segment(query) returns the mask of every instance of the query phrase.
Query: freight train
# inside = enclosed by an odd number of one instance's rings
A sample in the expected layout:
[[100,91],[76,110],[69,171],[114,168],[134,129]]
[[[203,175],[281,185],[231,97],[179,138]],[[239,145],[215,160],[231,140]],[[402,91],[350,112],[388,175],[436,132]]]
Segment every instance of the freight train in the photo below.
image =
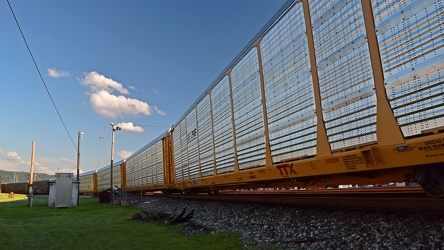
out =
[[234,189],[299,187],[398,182],[406,181],[419,183],[428,195],[444,198],[444,0],[334,0],[292,0],[287,2],[265,26],[211,84],[208,88],[170,129],[123,161],[88,174],[89,190],[94,193],[109,187],[109,170],[114,172],[113,182],[129,192],[153,191],[194,193],[199,192],[216,193],[221,190]]
[[[22,182],[4,183],[1,184],[1,192],[4,193],[10,193],[12,192],[18,194],[28,194],[29,192],[29,182],[23,181]],[[32,190],[33,190],[33,194],[41,194],[45,195],[49,194],[49,189],[50,185],[49,183],[49,179],[45,179],[43,180],[37,180],[33,181]]]
[[335,186],[341,184],[355,184],[414,181],[422,185],[428,194],[441,198],[444,194],[444,0],[413,1],[375,0],[304,0],[287,2],[185,113],[172,128],[125,160],[127,191],[202,192],[217,192],[224,189],[310,186]]

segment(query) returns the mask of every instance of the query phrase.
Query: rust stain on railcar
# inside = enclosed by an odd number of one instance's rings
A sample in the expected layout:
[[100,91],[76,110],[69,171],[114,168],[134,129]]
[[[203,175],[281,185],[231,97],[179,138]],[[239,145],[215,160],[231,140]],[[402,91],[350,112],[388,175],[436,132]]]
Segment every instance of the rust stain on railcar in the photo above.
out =
[[329,164],[335,163],[339,163],[340,161],[338,157],[336,157],[332,158],[326,159],[326,163]]

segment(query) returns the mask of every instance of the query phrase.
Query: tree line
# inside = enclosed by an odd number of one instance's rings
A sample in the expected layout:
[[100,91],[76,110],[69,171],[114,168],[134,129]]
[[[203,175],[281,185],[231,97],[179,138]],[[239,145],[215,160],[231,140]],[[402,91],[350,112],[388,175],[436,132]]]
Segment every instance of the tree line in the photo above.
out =
[[[20,182],[25,181],[29,181],[30,179],[30,173],[28,172],[22,172],[12,171],[0,170],[0,183]],[[55,177],[54,175],[50,175],[43,173],[34,173],[34,180],[40,180],[53,178]]]

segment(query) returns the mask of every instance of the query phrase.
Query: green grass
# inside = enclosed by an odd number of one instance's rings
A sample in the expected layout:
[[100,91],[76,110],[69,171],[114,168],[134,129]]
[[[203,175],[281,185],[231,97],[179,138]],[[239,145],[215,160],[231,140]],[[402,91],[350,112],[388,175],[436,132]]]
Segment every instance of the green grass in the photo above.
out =
[[181,231],[171,230],[172,226],[145,222],[138,220],[131,220],[132,215],[139,210],[131,206],[123,206],[99,203],[98,198],[81,198],[79,207],[56,209],[48,206],[48,198],[33,197],[33,207],[28,207],[28,201],[25,195],[17,195],[13,198],[8,198],[8,194],[0,193],[0,249],[92,249],[96,250],[103,249],[214,249],[241,249],[242,245],[238,236],[231,233],[221,233],[214,235],[207,233],[202,233],[186,237]]

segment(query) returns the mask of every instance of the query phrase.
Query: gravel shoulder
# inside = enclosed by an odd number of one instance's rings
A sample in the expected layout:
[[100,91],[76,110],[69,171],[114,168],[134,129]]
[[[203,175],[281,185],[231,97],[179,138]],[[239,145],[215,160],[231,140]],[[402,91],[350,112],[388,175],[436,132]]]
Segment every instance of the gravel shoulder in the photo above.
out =
[[213,233],[231,231],[239,232],[242,236],[245,243],[245,248],[266,248],[270,244],[283,249],[436,249],[444,249],[444,218],[433,218],[425,216],[399,212],[385,213],[345,210],[330,210],[315,208],[260,205],[254,204],[196,201],[187,201],[154,197],[147,197],[143,202],[137,203],[137,207],[150,211],[160,211],[168,213],[174,216],[180,213],[185,207],[187,212],[195,211],[191,222],[182,228],[185,234],[191,234],[209,230]]

